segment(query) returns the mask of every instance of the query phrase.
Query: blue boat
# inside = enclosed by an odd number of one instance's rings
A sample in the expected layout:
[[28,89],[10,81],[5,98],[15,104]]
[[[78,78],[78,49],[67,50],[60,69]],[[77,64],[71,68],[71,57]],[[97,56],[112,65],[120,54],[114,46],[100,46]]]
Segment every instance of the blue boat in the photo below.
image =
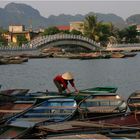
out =
[[10,118],[6,123],[5,127],[3,127],[0,131],[0,137],[1,139],[8,138],[13,138],[18,136],[19,135],[20,135],[32,127],[36,125],[46,124],[51,122],[57,122],[69,120],[73,117],[77,110],[77,104],[75,100],[74,99],[60,98],[51,98],[38,104],[29,109]]

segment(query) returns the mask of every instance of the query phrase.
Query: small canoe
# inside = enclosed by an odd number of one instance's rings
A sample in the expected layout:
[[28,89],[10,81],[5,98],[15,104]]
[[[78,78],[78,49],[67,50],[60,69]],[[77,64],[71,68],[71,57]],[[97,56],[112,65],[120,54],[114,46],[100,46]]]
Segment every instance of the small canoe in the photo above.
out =
[[78,110],[81,117],[82,118],[88,118],[96,116],[100,116],[112,114],[118,114],[123,113],[127,111],[127,104],[125,102],[118,94],[114,93],[105,93],[97,94],[99,93],[95,94],[94,94],[87,97],[81,101],[78,105]]
[[134,92],[128,97],[127,103],[129,107],[130,110],[133,111],[140,111],[140,90],[138,90]]

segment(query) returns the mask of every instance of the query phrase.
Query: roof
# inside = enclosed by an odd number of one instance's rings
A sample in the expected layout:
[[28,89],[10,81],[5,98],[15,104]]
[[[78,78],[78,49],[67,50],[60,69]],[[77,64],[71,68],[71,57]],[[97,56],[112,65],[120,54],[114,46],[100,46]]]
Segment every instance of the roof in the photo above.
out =
[[70,26],[66,26],[62,25],[61,26],[57,26],[58,29],[61,30],[70,30]]

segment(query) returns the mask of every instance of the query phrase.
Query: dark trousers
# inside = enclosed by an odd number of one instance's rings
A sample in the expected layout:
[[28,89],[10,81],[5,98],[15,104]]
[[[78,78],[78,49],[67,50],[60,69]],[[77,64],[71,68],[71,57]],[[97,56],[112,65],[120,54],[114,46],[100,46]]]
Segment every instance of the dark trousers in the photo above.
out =
[[65,89],[58,81],[54,80],[54,84],[55,84],[57,88],[59,93],[62,93]]

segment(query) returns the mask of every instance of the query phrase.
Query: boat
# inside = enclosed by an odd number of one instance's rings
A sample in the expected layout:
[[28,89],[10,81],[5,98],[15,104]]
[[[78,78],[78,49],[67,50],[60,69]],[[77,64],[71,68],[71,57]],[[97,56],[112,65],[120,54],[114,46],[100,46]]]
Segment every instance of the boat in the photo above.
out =
[[20,94],[24,95],[30,90],[28,89],[5,89],[7,90],[2,90],[1,89],[0,94],[6,95],[15,96]]
[[17,114],[24,111],[25,110],[31,107],[35,104],[36,101],[34,100],[25,100],[27,101],[17,100],[17,101],[13,99],[13,101],[9,99],[9,101],[7,101],[4,103],[0,105],[0,121],[5,120],[5,119],[15,115],[16,114]]
[[123,55],[124,53],[124,58],[131,57],[133,57],[137,55],[137,53],[129,52],[122,52]]
[[111,58],[124,58],[126,56],[122,53],[116,52],[117,53],[113,53],[111,54]]
[[71,99],[63,98],[51,98],[38,104],[29,109],[10,118],[6,123],[4,127],[0,131],[0,138],[4,139],[5,138],[13,138],[18,136],[19,135],[20,135],[32,127],[33,127],[38,124],[39,125],[43,124],[47,124],[51,122],[56,122],[70,120],[74,115],[77,109],[77,105],[75,100]]
[[134,92],[128,97],[127,102],[128,105],[130,110],[133,111],[139,111],[140,109],[140,90],[138,90]]
[[87,97],[81,101],[78,105],[78,111],[82,119],[83,118],[88,118],[96,116],[103,116],[111,114],[118,114],[123,113],[127,111],[127,105],[126,103],[118,94],[114,93],[102,93],[98,94],[100,93],[95,94],[97,93],[93,94]]
[[[89,120],[75,120],[59,122],[55,123],[51,123],[47,125],[44,124],[40,125],[36,125],[31,131],[20,137],[21,138],[27,139],[28,138],[34,139],[35,138],[46,138],[44,139],[53,138],[51,139],[56,138],[78,138],[75,136],[79,136],[79,138],[81,138],[80,135],[81,134],[85,136],[84,138],[90,136],[92,136],[90,138],[94,138],[94,135],[98,134],[112,138],[134,138],[132,139],[137,138],[136,133],[136,132],[140,130],[140,128],[134,125],[133,127],[133,120],[135,120],[135,124],[136,124],[136,120],[133,114],[129,113],[128,115],[121,117],[116,115],[111,118],[108,116],[105,120],[105,118],[102,120],[96,120],[97,118],[93,121]],[[88,135],[91,134],[93,135]],[[131,120],[132,118],[132,122]],[[111,119],[111,123],[110,121]],[[127,124],[126,122],[127,120]]]
[[82,93],[95,93],[100,92],[98,93],[102,92],[115,93],[116,92],[118,88],[116,87],[107,86],[103,87],[98,87],[90,88],[82,90],[79,91]]
[[92,94],[99,93],[99,94],[102,93],[115,93],[116,92],[118,88],[116,87],[107,86],[103,86],[101,87],[87,88],[88,89],[79,90],[79,93],[72,92],[68,94],[64,93],[60,94],[57,92],[49,91],[45,93],[46,95],[53,96],[59,96],[57,95],[61,96],[65,96],[65,97],[74,99],[78,102],[76,103],[79,103],[79,101],[83,100],[83,99]]

